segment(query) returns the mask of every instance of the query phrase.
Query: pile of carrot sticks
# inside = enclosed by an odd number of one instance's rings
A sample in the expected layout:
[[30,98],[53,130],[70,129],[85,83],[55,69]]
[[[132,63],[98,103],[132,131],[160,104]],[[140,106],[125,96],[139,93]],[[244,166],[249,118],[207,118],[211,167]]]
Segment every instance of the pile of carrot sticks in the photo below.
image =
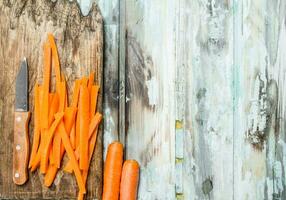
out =
[[103,193],[102,200],[137,200],[137,194],[139,178],[139,163],[135,160],[126,160],[123,164],[123,145],[119,142],[112,142],[108,147],[106,159],[104,169],[104,180]]
[[[48,38],[44,45],[44,60],[43,81],[41,85],[37,83],[34,88],[34,132],[33,143],[29,163],[29,167],[32,172],[39,168],[40,172],[44,175],[44,183],[48,188],[52,184],[58,171],[61,167],[61,162],[66,151],[69,161],[64,168],[64,171],[75,174],[79,189],[78,199],[83,199],[86,192],[86,184],[89,168],[96,142],[99,125],[102,119],[102,115],[96,111],[97,99],[99,90],[99,86],[94,83],[94,72],[87,77],[75,80],[71,104],[68,103],[68,93],[65,78],[60,69],[60,64],[58,52],[53,34],[48,34]],[[51,91],[51,72],[53,66],[56,77],[56,88],[54,92]]]

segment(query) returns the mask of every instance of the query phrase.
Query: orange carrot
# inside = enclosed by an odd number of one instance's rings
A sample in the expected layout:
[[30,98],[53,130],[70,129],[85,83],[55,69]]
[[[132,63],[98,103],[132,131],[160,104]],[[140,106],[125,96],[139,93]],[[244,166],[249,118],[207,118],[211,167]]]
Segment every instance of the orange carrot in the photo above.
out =
[[75,131],[75,146],[76,148],[79,147],[80,135],[80,118],[81,108],[79,104],[78,107],[78,111],[76,116]]
[[[84,184],[86,184],[87,179],[88,175],[88,171],[90,166],[90,164],[92,157],[95,147],[97,136],[97,134],[99,126],[97,126],[94,132],[94,134],[92,134],[92,136],[90,140],[89,147],[89,161],[88,170],[82,172],[82,173]],[[78,200],[83,199],[84,195],[83,193],[79,192],[78,195]]]
[[64,119],[64,123],[66,128],[67,133],[70,134],[70,132],[75,122],[75,118],[77,110],[77,108],[73,107],[67,107],[65,111]]
[[80,96],[79,100],[80,108],[81,109],[79,114],[80,118],[80,131],[79,146],[80,158],[79,163],[80,169],[85,170],[87,170],[88,166],[88,141],[89,121],[89,112],[90,114],[89,107],[89,92],[87,87],[85,86],[81,86],[80,91]]
[[33,144],[32,148],[31,153],[29,164],[29,168],[33,167],[32,166],[32,162],[36,155],[37,151],[39,147],[40,139],[40,126],[39,128],[40,122],[40,114],[39,110],[40,106],[39,101],[39,85],[37,84],[35,85],[34,94],[34,129]]
[[81,81],[82,80],[79,79],[75,80],[75,84],[74,88],[73,92],[74,90],[72,98],[72,103],[71,101],[72,105],[70,106],[75,107],[77,107],[78,103],[80,89]]
[[[74,125],[75,121],[74,122],[75,118],[76,108],[74,108],[68,107],[65,112],[64,117],[65,130],[69,130],[69,127]],[[45,186],[49,187],[52,183],[54,180],[58,170],[57,166],[53,165],[50,165],[48,168],[47,173],[46,173],[44,182]],[[60,155],[60,159],[61,161],[64,155],[65,150],[61,148]],[[70,125],[71,124],[73,125]],[[68,135],[68,132],[67,133]]]
[[85,76],[81,79],[81,85],[86,86],[88,86],[88,82],[89,78]]
[[76,148],[76,143],[75,139],[76,135],[75,137],[75,130],[76,130],[75,126],[76,128],[75,123],[72,127],[70,134],[70,141],[73,149],[75,150]]
[[75,176],[77,180],[80,191],[85,194],[86,192],[85,186],[83,180],[81,173],[72,148],[67,134],[65,128],[64,124],[62,121],[59,125],[59,130],[63,144],[68,156],[71,161],[73,166],[73,170],[75,174]]
[[53,61],[54,67],[55,65],[56,81],[56,88],[58,92],[59,89],[59,84],[61,81],[61,79],[60,64],[59,59],[58,52],[54,37],[50,32],[48,35],[48,39],[51,46]]
[[95,114],[97,103],[97,99],[99,90],[99,86],[98,85],[94,85],[91,87],[90,94],[90,117],[91,117]]
[[53,164],[57,166],[59,169],[60,167],[60,159],[61,143],[61,139],[60,134],[58,129],[57,129],[54,136],[53,141],[52,150],[53,148],[53,156],[54,160]]
[[[88,138],[90,141],[89,140],[89,145],[91,145],[92,144],[91,139],[94,134],[93,134],[94,132],[96,136],[94,137],[97,137],[97,129],[102,119],[102,115],[100,113],[96,113],[96,114],[92,119],[89,126],[89,131]],[[66,165],[64,169],[64,171],[68,173],[72,173],[72,166],[70,160]],[[75,152],[76,159],[78,160],[79,158],[79,148],[77,148]],[[89,148],[89,153],[91,152],[90,150],[94,148],[92,147]]]
[[93,72],[91,72],[89,76],[88,85],[89,92],[91,92],[91,87],[92,87],[94,83],[94,79],[95,73]]
[[106,159],[104,169],[103,195],[102,200],[118,200],[119,196],[120,184],[121,172],[122,168],[123,156],[123,146],[121,143],[117,142],[113,142],[113,143],[109,145]]
[[44,67],[43,86],[43,99],[41,100],[43,105],[42,106],[41,117],[42,115],[41,124],[41,128],[43,129],[47,129],[48,127],[48,120],[49,104],[48,106],[49,96],[50,79],[51,69],[51,45],[50,47],[49,43],[45,43],[44,46]]
[[[57,129],[56,131],[53,140],[53,146],[52,144],[53,152],[54,163],[59,169],[60,165],[60,156],[61,142],[60,135]],[[58,90],[59,96],[59,110],[60,112],[64,112],[65,105],[66,93],[66,86],[65,81],[63,81],[59,83],[59,92]]]
[[137,198],[137,193],[139,177],[139,165],[137,161],[133,160],[126,160],[123,165],[121,177],[120,192],[120,200],[136,200]]
[[59,110],[60,112],[64,112],[65,105],[66,99],[66,84],[63,80],[63,82],[60,82],[59,87],[59,97],[60,101],[59,106]]
[[58,111],[59,105],[59,97],[57,93],[55,93],[52,101],[50,105],[49,115],[48,118],[48,124],[49,128],[50,126],[54,120],[54,116],[57,111]]
[[55,120],[48,131],[46,136],[45,139],[43,150],[41,153],[42,154],[41,157],[40,169],[41,173],[46,173],[46,172],[48,165],[48,161],[50,150],[52,139],[55,131],[62,118],[64,114],[65,113],[62,112],[55,114]]

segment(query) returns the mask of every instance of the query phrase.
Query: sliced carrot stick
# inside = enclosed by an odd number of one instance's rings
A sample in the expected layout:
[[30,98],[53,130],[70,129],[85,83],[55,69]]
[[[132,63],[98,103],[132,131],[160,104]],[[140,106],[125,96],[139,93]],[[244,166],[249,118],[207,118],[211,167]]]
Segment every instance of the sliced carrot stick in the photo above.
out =
[[44,95],[44,91],[43,87],[44,89],[43,85],[39,85],[39,113],[40,113],[39,117],[40,123],[39,121],[40,130],[44,130],[42,129],[42,125],[41,122],[43,118],[42,112],[43,108],[42,110],[43,106],[43,100],[42,102]]
[[47,129],[48,127],[48,121],[49,103],[49,91],[50,83],[51,65],[51,47],[49,43],[45,43],[44,46],[44,69],[43,84],[43,88],[42,111],[41,116],[42,114],[41,127],[43,129]]
[[41,173],[46,173],[46,172],[48,165],[49,151],[50,153],[51,144],[54,133],[58,125],[63,117],[64,113],[62,112],[55,114],[55,120],[48,131],[46,136],[44,145],[43,150],[41,153],[42,154],[41,157],[40,169]]
[[95,73],[93,72],[91,72],[89,76],[88,84],[88,88],[91,93],[91,87],[93,86],[94,82]]
[[56,88],[58,92],[59,89],[59,84],[61,81],[61,79],[60,64],[59,59],[58,52],[54,37],[50,32],[48,35],[48,39],[51,46],[52,51],[53,63],[55,67],[56,79]]
[[81,81],[82,80],[79,79],[75,80],[75,82],[74,90],[73,90],[74,92],[73,93],[71,105],[73,107],[77,107],[78,103],[80,89]]
[[105,163],[104,170],[103,195],[102,200],[118,200],[119,196],[120,184],[121,172],[122,168],[123,156],[123,146],[121,143],[117,142],[112,142],[108,147],[107,155]]
[[80,89],[80,96],[79,100],[80,108],[81,109],[79,114],[80,118],[80,129],[79,148],[80,156],[79,165],[81,170],[87,170],[88,166],[88,141],[89,121],[90,119],[89,116],[90,111],[89,106],[90,108],[89,101],[89,91],[87,87],[82,85]]
[[99,86],[98,85],[94,85],[91,87],[90,94],[90,117],[91,117],[95,114],[97,103],[98,94],[99,90]]
[[139,165],[137,161],[135,160],[126,160],[123,165],[121,178],[120,191],[120,200],[136,200],[137,198],[137,193],[139,177]]
[[[44,185],[47,187],[50,187],[54,180],[58,170],[58,167],[55,165],[49,165],[48,169],[45,175]],[[63,158],[65,150],[63,149],[61,149],[61,159]]]
[[81,85],[86,86],[88,86],[88,82],[89,78],[85,76],[81,79]]
[[59,97],[60,101],[59,106],[59,110],[60,112],[64,112],[65,105],[66,101],[66,84],[63,80],[63,82],[60,82],[59,87]]
[[49,129],[43,129],[45,130],[41,130],[41,141],[37,152],[35,157],[32,162],[31,168],[31,172],[33,172],[39,167],[42,157],[41,159],[43,149],[45,145],[45,140],[48,130]]
[[53,164],[57,166],[59,169],[60,167],[60,162],[61,158],[60,160],[61,143],[61,139],[60,134],[58,129],[57,129],[54,136],[53,141],[52,150],[53,148],[53,156],[54,160]]
[[79,104],[77,113],[76,117],[75,132],[75,144],[76,148],[79,147],[80,135],[80,118],[81,108]]
[[[88,172],[90,165],[92,157],[94,151],[97,138],[97,134],[99,126],[97,126],[94,132],[94,134],[92,134],[92,136],[90,140],[89,147],[89,161],[88,170],[84,170],[82,173],[84,183],[85,185],[87,180],[88,174]],[[83,193],[79,192],[78,195],[78,200],[81,199],[83,199],[84,195]]]
[[[93,133],[95,133],[95,135],[98,135],[97,134],[97,129],[102,119],[102,115],[100,113],[96,113],[96,114],[92,119],[89,126],[89,130],[88,139],[90,140],[89,142],[89,146],[92,142],[91,141],[92,136],[94,135]],[[72,173],[72,165],[70,161],[66,164],[66,165],[64,169],[64,171],[68,173]],[[75,152],[76,159],[78,160],[79,158],[79,148],[77,148]],[[89,153],[91,152],[90,149],[93,149],[90,147],[89,149]],[[98,136],[96,136],[94,136],[96,137]]]
[[76,138],[75,134],[75,130],[76,130],[75,126],[76,128],[75,123],[72,127],[70,134],[70,141],[73,149],[75,150],[76,147],[75,136]]
[[71,161],[73,166],[73,170],[75,174],[76,180],[77,180],[80,191],[85,194],[86,192],[85,186],[83,180],[79,166],[77,162],[72,148],[70,143],[69,138],[66,132],[65,127],[63,122],[62,121],[59,125],[59,130],[63,144],[68,156]]
[[35,158],[37,151],[39,147],[40,139],[40,114],[39,110],[40,106],[39,99],[39,86],[40,85],[36,84],[34,90],[34,129],[33,142],[30,159],[29,164],[29,168],[31,168],[32,164],[32,160]]
[[[58,170],[57,166],[53,165],[50,165],[45,176],[45,178],[44,182],[45,186],[49,187],[52,183],[54,180]],[[74,120],[75,119],[71,120],[75,117],[69,116],[67,118],[67,115],[70,115],[70,112],[68,107],[65,112],[64,119],[65,126],[67,131],[69,126],[71,126],[68,124],[72,122],[69,121],[73,121],[73,123],[75,123]],[[65,149],[61,149],[60,155],[60,159],[61,161],[64,155]],[[73,113],[75,112],[71,111],[71,115],[75,114]],[[70,110],[76,110],[76,108],[75,108],[71,109]],[[67,134],[69,134],[68,132]],[[74,124],[73,125],[74,127]]]
[[50,105],[49,115],[48,120],[48,126],[50,127],[52,123],[54,120],[54,116],[57,111],[58,111],[59,107],[59,97],[57,93],[55,93],[52,101]]
[[72,128],[75,123],[75,119],[77,110],[77,108],[73,107],[68,107],[65,109],[64,122],[66,129],[66,130],[69,135]]

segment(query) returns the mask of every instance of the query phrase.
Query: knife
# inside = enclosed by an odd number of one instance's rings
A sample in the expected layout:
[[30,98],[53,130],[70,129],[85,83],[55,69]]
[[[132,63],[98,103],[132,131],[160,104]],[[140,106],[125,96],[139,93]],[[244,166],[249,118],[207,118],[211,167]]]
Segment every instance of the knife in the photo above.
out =
[[16,94],[15,101],[14,124],[14,134],[13,157],[13,180],[15,184],[20,185],[24,184],[28,178],[27,165],[28,167],[29,145],[29,140],[28,125],[30,118],[30,113],[28,107],[28,67],[27,62],[25,57],[20,64],[20,70],[17,76],[16,81]]

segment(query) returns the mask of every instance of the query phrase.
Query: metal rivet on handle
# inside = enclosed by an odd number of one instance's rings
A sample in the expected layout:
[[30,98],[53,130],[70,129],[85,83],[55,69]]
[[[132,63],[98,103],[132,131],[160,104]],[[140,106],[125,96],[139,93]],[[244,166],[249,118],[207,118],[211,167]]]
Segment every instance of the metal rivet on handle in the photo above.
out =
[[18,172],[15,173],[15,178],[19,178],[20,176]]
[[19,115],[16,119],[17,122],[20,122],[21,121],[21,117]]
[[16,150],[18,151],[22,148],[21,147],[18,143],[16,146]]

